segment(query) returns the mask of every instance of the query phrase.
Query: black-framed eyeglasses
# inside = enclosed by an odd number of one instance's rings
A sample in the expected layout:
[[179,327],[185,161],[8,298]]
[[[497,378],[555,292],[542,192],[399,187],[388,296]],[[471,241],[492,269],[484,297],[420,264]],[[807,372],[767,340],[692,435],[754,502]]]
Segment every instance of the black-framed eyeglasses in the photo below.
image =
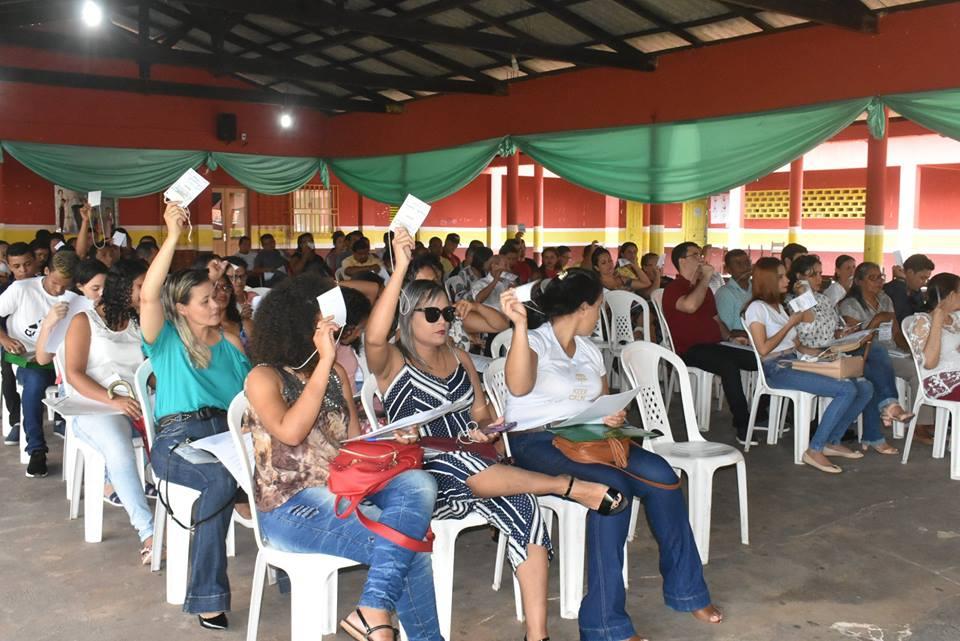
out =
[[448,306],[444,308],[433,307],[419,308],[414,309],[414,311],[423,312],[427,322],[432,324],[438,322],[441,317],[448,322],[453,322],[456,318],[456,309],[452,306]]
[[703,257],[703,253],[698,251],[693,253],[686,254],[683,258],[695,258],[699,259]]

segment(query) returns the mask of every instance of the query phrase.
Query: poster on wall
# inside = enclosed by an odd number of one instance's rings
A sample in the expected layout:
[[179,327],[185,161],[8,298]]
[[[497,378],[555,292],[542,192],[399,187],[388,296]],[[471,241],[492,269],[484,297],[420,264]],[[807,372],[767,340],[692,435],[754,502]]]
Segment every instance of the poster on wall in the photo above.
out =
[[[55,204],[54,220],[57,230],[67,235],[78,233],[81,219],[80,210],[86,201],[87,194],[83,192],[76,192],[55,184]],[[91,222],[97,237],[102,237],[106,231],[108,236],[119,224],[119,203],[117,198],[103,196],[99,207],[94,207],[91,218]]]
[[724,225],[728,223],[729,210],[729,193],[723,193],[710,197],[710,223]]

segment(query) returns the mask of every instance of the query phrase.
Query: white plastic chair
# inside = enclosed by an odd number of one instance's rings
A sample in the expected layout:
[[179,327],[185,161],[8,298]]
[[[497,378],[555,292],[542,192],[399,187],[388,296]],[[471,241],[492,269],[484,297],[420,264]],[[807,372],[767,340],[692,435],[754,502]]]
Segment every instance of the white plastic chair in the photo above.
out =
[[[926,392],[922,383],[922,373],[920,369],[920,355],[914,352],[913,345],[910,343],[911,353],[920,383],[916,392],[912,411],[915,417],[909,422],[901,464],[907,464],[920,408],[925,405],[935,408],[935,429],[934,433],[933,458],[943,458],[945,454],[948,424],[950,424],[951,447],[950,476],[951,480],[960,480],[960,402],[937,399],[929,396]],[[917,318],[911,316],[904,319],[902,329],[905,336],[910,336]]]
[[491,356],[496,359],[497,358],[504,357],[511,344],[513,333],[513,328],[509,328],[502,331],[493,338],[491,345]]
[[270,546],[262,537],[254,499],[252,458],[241,430],[242,417],[249,405],[242,391],[232,401],[228,411],[228,426],[244,472],[240,485],[249,498],[252,524],[258,549],[253,576],[247,631],[247,641],[256,641],[265,580],[269,568],[278,568],[286,571],[291,583],[291,641],[312,641],[321,635],[337,633],[337,587],[339,570],[360,565],[352,560],[327,554],[286,552]]
[[[696,424],[692,390],[688,376],[684,376],[686,366],[680,357],[663,347],[645,341],[632,343],[623,350],[622,360],[626,376],[631,386],[640,388],[637,399],[645,430],[659,430],[664,436],[656,439],[649,439],[644,443],[650,450],[663,457],[673,467],[682,470],[689,478],[689,519],[703,564],[708,564],[709,558],[713,476],[718,468],[735,464],[737,470],[742,544],[749,545],[747,487],[745,461],[742,453],[730,445],[705,441]],[[675,442],[660,390],[657,373],[661,359],[669,362],[679,374],[680,393],[684,414],[687,442]]]
[[636,306],[640,306],[642,313],[642,324],[643,340],[650,340],[650,312],[648,302],[641,297],[631,292],[614,290],[609,291],[605,290],[604,297],[604,305],[609,311],[607,322],[607,334],[610,342],[611,364],[608,379],[616,372],[612,364],[619,360],[624,347],[636,340],[633,318],[633,311]]
[[[802,391],[770,387],[765,378],[762,360],[758,352],[752,334],[744,321],[746,333],[757,362],[757,381],[754,389],[744,451],[749,451],[754,429],[767,430],[767,443],[773,445],[777,443],[783,430],[783,417],[781,411],[781,404],[784,399],[792,401],[794,410],[794,464],[802,465],[802,455],[808,446],[810,436],[809,432],[816,399],[815,395]],[[755,426],[760,399],[765,394],[770,396],[768,428]]]
[[[191,532],[177,524],[166,511],[159,496],[155,505],[153,545],[151,571],[160,571],[165,533],[167,550],[166,557],[166,597],[168,603],[178,605],[185,601],[189,575],[189,552]],[[188,487],[163,481],[154,473],[155,486],[180,522],[189,523],[192,516],[193,506],[200,495],[198,491]],[[154,398],[147,382],[154,371],[148,358],[137,370],[134,381],[136,396],[140,403],[148,443],[152,452],[155,435]],[[234,556],[235,542],[234,522],[240,522],[250,528],[253,524],[241,518],[234,512],[225,543],[228,556]]]
[[[558,544],[560,560],[560,603],[561,617],[567,619],[576,619],[583,596],[587,508],[578,503],[553,496],[541,496],[537,498],[548,529],[552,532],[553,514],[558,517],[559,539]],[[499,417],[504,415],[504,402],[506,398],[506,386],[504,369],[506,358],[497,358],[489,364],[483,376],[485,390]],[[504,433],[504,443],[509,455],[508,437]]]
[[[695,407],[697,422],[701,431],[706,432],[710,430],[712,403],[712,394],[714,386],[714,374],[695,367],[687,366],[686,369],[695,393]],[[662,307],[663,289],[657,289],[651,295],[651,300],[659,320],[664,347],[675,353],[672,335],[666,320]],[[678,375],[678,370],[669,370],[665,392],[665,406],[668,413]]]

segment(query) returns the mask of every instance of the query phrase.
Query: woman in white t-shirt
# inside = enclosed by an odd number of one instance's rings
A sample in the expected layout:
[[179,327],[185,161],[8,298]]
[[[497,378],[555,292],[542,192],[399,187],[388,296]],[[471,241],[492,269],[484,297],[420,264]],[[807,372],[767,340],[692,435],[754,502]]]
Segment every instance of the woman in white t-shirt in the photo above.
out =
[[797,336],[797,324],[814,321],[814,311],[799,312],[788,316],[781,302],[788,289],[788,279],[782,263],[777,258],[767,257],[758,260],[754,267],[752,282],[752,298],[744,312],[744,327],[750,332],[757,350],[763,360],[763,368],[767,383],[774,388],[798,390],[833,399],[823,414],[818,427],[802,457],[803,462],[822,471],[836,474],[842,471],[840,467],[832,463],[827,456],[855,459],[863,457],[863,453],[851,450],[840,443],[843,434],[870,401],[874,393],[872,384],[863,378],[837,380],[826,376],[792,369],[790,362],[796,360],[796,350],[817,352],[800,346]]
[[[527,331],[527,313],[512,289],[501,296],[501,306],[515,326],[506,366],[506,420],[528,425],[541,425],[576,414],[608,390],[602,355],[590,340],[599,316],[603,287],[597,274],[591,270],[571,269],[552,280],[538,304],[549,321],[535,330]],[[518,466],[546,474],[569,474],[611,486],[627,496],[642,501],[651,528],[658,543],[665,602],[675,610],[690,612],[700,620],[718,624],[723,616],[711,601],[677,477],[665,459],[639,447],[630,448],[627,467],[624,471],[598,464],[582,464],[571,460],[553,445],[553,433],[542,431],[516,433],[510,437],[511,453]],[[630,520],[628,512],[606,518],[588,515],[588,590],[578,611],[581,641],[639,640],[625,607],[625,589],[622,575],[623,553]],[[624,424],[625,411],[604,419],[612,428]]]
[[[139,538],[141,563],[149,564],[151,560],[153,520],[139,476],[132,440],[137,434],[131,423],[141,418],[140,404],[130,394],[136,370],[144,359],[141,347],[141,334],[138,320],[139,294],[146,272],[146,265],[138,260],[122,259],[113,266],[107,276],[102,296],[96,308],[79,313],[71,320],[64,344],[64,384],[82,396],[113,406],[120,413],[109,415],[77,416],[74,422],[75,436],[93,447],[104,456],[108,477]],[[118,380],[125,381],[127,388],[119,387],[115,395],[108,390]]]

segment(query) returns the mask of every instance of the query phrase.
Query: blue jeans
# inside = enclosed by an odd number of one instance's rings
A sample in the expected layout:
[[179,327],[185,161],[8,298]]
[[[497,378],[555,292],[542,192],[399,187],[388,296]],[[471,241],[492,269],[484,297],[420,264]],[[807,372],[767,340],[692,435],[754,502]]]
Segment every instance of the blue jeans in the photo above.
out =
[[43,403],[45,396],[46,388],[54,384],[56,379],[56,375],[53,369],[39,369],[23,367],[17,367],[17,380],[23,388],[21,398],[22,427],[26,432],[27,439],[26,450],[29,455],[38,452],[48,452],[43,431],[43,422],[45,410]]
[[873,385],[865,378],[847,379],[840,380],[817,374],[792,369],[786,362],[796,360],[795,356],[763,360],[764,374],[770,387],[803,391],[818,396],[828,397],[833,399],[823,414],[816,431],[809,443],[809,449],[816,452],[822,451],[825,446],[839,443],[844,433],[871,401],[874,395]]
[[[307,553],[322,553],[348,558],[370,566],[358,605],[396,613],[412,641],[442,641],[437,615],[430,554],[417,553],[390,542],[366,529],[354,515],[342,520],[334,514],[334,496],[325,485],[303,489],[280,506],[268,512],[258,511],[262,535],[274,546],[285,551]],[[382,490],[366,499],[376,507],[362,505],[364,514],[415,539],[422,539],[429,528],[437,493],[436,483],[430,474],[421,470],[411,470],[398,475]]]
[[[517,464],[523,468],[551,475],[568,473],[580,479],[605,484],[622,492],[626,500],[636,498],[642,501],[648,522],[659,547],[659,567],[664,580],[663,589],[665,604],[678,611],[693,611],[711,604],[697,547],[692,534],[682,491],[656,488],[636,480],[611,467],[577,463],[568,458],[552,445],[553,436],[548,431],[514,435],[510,441],[511,451]],[[626,595],[623,580],[624,546],[628,533],[631,511],[627,509],[615,516],[603,516],[593,510],[588,513],[586,529],[588,578],[587,591],[579,610],[580,641],[622,641],[636,634],[625,608]],[[678,481],[674,471],[662,457],[634,446],[630,451],[628,466],[630,472],[651,481],[669,484]]]
[[[159,491],[165,494],[167,481],[200,491],[200,495],[194,507],[193,523],[199,522],[194,531],[191,544],[189,582],[183,610],[189,613],[198,613],[228,611],[230,607],[230,589],[227,574],[227,562],[225,540],[233,509],[233,502],[237,489],[235,479],[218,460],[208,453],[190,448],[183,444],[186,439],[194,440],[227,431],[226,415],[205,420],[192,420],[168,425],[156,436],[151,453],[151,462],[158,479]],[[168,527],[180,527],[175,522]]]
[[[880,445],[887,442],[880,429],[881,423],[880,415],[889,405],[900,403],[896,387],[896,377],[891,359],[887,350],[879,341],[874,340],[865,360],[864,377],[873,385],[874,393],[872,398],[863,411],[863,428],[862,443],[874,446]],[[853,353],[857,355],[863,355],[863,349]]]
[[153,536],[153,514],[148,506],[139,474],[137,460],[132,441],[137,434],[133,429],[129,419],[122,415],[99,415],[95,416],[78,416],[73,419],[74,434],[81,440],[90,445],[104,457],[108,477],[130,519],[131,524],[137,531],[141,543]]

